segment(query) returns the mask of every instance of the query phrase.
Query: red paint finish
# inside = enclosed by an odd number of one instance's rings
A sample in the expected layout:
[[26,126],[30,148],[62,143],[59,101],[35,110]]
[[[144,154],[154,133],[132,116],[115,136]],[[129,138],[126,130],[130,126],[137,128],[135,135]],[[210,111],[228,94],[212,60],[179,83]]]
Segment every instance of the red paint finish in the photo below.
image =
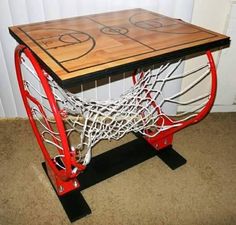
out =
[[[75,155],[70,151],[66,134],[60,111],[59,110],[47,79],[42,69],[37,61],[32,54],[29,49],[22,45],[18,45],[15,51],[15,64],[17,77],[20,90],[26,111],[30,121],[32,128],[45,159],[49,174],[50,178],[56,189],[59,195],[66,193],[70,191],[79,187],[79,183],[75,185],[75,178],[78,176],[79,172],[85,169],[86,167],[76,162]],[[61,146],[63,150],[57,148],[59,154],[64,155],[63,162],[66,170],[59,169],[51,158],[49,153],[45,145],[42,137],[39,131],[32,113],[31,108],[29,103],[31,102],[38,107],[39,110],[46,119],[47,117],[42,106],[39,101],[35,98],[25,89],[24,84],[21,68],[21,57],[22,53],[29,59],[38,77],[46,95],[54,118],[56,122],[56,127],[61,143],[59,144],[57,139],[53,138],[53,140],[56,144]],[[53,129],[47,120],[43,118],[44,122],[46,126],[49,130],[53,131]],[[71,171],[76,167],[78,168],[75,172]]]
[[[151,138],[147,137],[145,138],[152,146],[158,150],[160,150],[172,144],[173,136],[173,134],[181,130],[186,127],[194,124],[199,122],[200,121],[205,118],[205,117],[210,111],[214,103],[215,97],[216,97],[217,83],[217,74],[215,65],[213,57],[210,51],[207,51],[206,53],[210,67],[211,77],[211,88],[210,97],[207,103],[203,109],[194,117],[193,118],[183,122],[181,126],[171,128],[167,130],[161,132],[157,135]],[[164,116],[164,123],[165,125],[169,125],[173,124],[168,118]],[[160,107],[157,107],[155,103],[152,103],[152,106],[157,108],[157,113],[160,113]],[[134,85],[136,83],[135,72],[132,77],[133,77],[133,81]],[[152,134],[150,131],[146,131],[151,135]],[[151,97],[148,92],[147,97]],[[143,74],[141,74],[142,78]]]

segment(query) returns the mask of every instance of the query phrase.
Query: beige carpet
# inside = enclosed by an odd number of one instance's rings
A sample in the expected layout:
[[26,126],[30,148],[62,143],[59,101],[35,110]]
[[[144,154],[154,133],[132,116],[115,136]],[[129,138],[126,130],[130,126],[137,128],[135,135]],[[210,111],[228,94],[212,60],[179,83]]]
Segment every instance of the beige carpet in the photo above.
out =
[[[84,196],[92,210],[92,214],[74,223],[74,224],[119,225],[130,225],[134,224],[151,225],[206,225],[232,225],[236,224],[236,113],[210,114],[203,122],[188,128],[175,135],[174,142],[174,148],[188,160],[187,164],[173,172],[157,158],[153,158],[137,166],[83,191]],[[0,120],[0,225],[40,224],[45,225],[53,224],[58,225],[70,224],[41,167],[42,156],[28,122],[24,120],[18,119],[14,120]],[[119,142],[103,142],[98,145],[96,151],[114,146],[132,139],[132,135],[129,135]]]

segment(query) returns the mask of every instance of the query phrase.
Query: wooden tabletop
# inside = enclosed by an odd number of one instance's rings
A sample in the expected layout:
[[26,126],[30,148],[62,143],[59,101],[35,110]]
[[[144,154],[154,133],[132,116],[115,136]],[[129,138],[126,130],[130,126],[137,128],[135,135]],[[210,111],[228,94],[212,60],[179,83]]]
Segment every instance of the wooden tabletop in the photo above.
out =
[[211,49],[225,47],[229,45],[229,37],[195,26],[185,22],[142,9],[127,10],[91,15],[24,25],[9,27],[10,33],[18,42],[27,46],[35,55],[46,71],[51,74],[58,83],[64,87],[70,87],[75,85],[88,79],[102,77],[130,70],[144,65],[145,66],[155,63]]

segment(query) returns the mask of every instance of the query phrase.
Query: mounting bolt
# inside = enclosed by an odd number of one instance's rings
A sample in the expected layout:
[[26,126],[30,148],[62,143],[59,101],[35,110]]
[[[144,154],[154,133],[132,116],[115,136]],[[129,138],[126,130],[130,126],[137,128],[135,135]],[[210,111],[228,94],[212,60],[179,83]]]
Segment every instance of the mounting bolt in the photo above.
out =
[[75,179],[74,183],[74,187],[77,188],[78,187],[78,183]]
[[63,186],[60,185],[58,191],[59,189],[59,191],[61,194],[64,190]]
[[168,143],[167,139],[165,139],[164,142],[165,145],[169,144]]

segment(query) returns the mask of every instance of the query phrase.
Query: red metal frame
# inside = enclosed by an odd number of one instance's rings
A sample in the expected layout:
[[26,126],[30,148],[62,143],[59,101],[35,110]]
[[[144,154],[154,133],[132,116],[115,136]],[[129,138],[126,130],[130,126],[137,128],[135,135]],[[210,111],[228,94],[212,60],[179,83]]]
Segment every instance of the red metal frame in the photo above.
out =
[[[20,90],[22,97],[32,128],[45,159],[49,177],[54,186],[57,191],[58,195],[62,195],[80,187],[79,183],[76,178],[86,167],[76,162],[75,153],[70,150],[62,118],[64,110],[59,110],[57,104],[46,76],[43,70],[29,49],[23,45],[16,46],[15,55],[15,64],[17,77]],[[64,154],[63,161],[66,170],[58,168],[53,159],[52,160],[37,126],[30,107],[30,102],[37,106],[39,110],[45,118],[47,118],[46,114],[40,102],[25,89],[21,68],[22,58],[23,53],[30,61],[40,81],[49,102],[56,124],[57,131],[60,137],[62,150],[58,148],[59,154]],[[213,105],[216,94],[217,79],[216,74],[216,70],[213,58],[209,50],[207,53],[211,71],[212,83],[210,98],[205,107],[201,110],[197,116],[183,123],[182,126],[172,128],[162,132],[156,136],[151,138],[145,138],[155,149],[160,150],[167,146],[172,144],[173,136],[174,133],[190,125],[198,122],[204,118],[209,112]],[[46,125],[49,130],[53,131],[53,129],[47,120],[43,118]],[[160,107],[158,107],[154,101],[151,105],[156,108],[159,114],[161,111]],[[166,124],[170,125],[172,123],[166,116],[164,119]],[[57,144],[59,144],[57,140],[53,137],[53,141]],[[136,83],[136,79],[133,74],[133,82]],[[73,170],[76,166],[77,170],[74,174]],[[149,93],[147,93],[147,97],[151,97]]]
[[[15,55],[15,65],[16,71],[19,87],[27,114],[29,118],[32,128],[45,159],[49,176],[58,194],[62,195],[66,193],[79,187],[79,184],[76,178],[81,171],[85,169],[85,166],[77,163],[75,158],[75,154],[70,151],[66,134],[63,122],[53,94],[45,74],[37,61],[29,49],[23,45],[16,46]],[[66,170],[59,169],[51,158],[49,153],[45,145],[37,126],[32,113],[29,102],[31,102],[38,107],[39,110],[46,119],[47,117],[42,106],[39,101],[35,98],[25,89],[21,68],[21,63],[22,61],[21,56],[23,52],[28,59],[29,59],[35,71],[39,78],[48,100],[56,123],[57,130],[59,134],[61,142],[62,150],[58,148],[59,154],[64,154],[63,161]],[[44,122],[49,130],[53,131],[51,126],[45,118]],[[75,173],[71,170],[75,167],[79,168]],[[59,143],[54,137],[53,140],[57,145]]]
[[[173,137],[174,133],[175,133],[181,130],[186,127],[194,124],[199,122],[200,121],[205,118],[205,117],[210,111],[214,103],[215,97],[216,97],[217,83],[217,74],[215,65],[213,57],[210,51],[207,51],[206,54],[209,62],[211,74],[211,89],[210,96],[209,100],[205,106],[198,114],[198,115],[187,121],[183,122],[181,126],[171,128],[167,130],[161,132],[157,135],[153,137],[147,137],[145,138],[155,149],[160,150],[172,144]],[[169,125],[174,124],[166,117],[164,117],[165,123],[167,125]],[[152,106],[157,109],[157,113],[160,113],[161,108],[157,107],[156,103],[152,102]],[[132,77],[133,77],[133,82],[135,85],[136,81],[135,74],[134,73]],[[147,96],[151,98],[150,94],[148,93],[147,92]],[[149,132],[149,134],[153,134],[151,133]],[[143,76],[142,73],[141,76]]]

